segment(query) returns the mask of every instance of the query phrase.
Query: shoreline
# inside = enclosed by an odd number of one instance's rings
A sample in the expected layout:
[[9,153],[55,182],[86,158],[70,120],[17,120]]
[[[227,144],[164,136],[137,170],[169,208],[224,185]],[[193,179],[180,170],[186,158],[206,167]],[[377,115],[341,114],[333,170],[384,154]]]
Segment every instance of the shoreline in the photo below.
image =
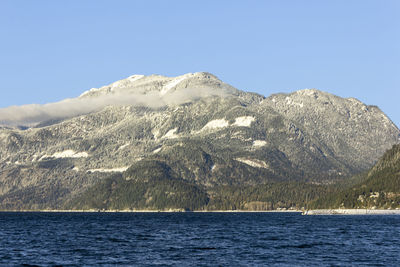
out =
[[400,209],[318,209],[314,210],[310,210],[304,211],[303,210],[302,215],[400,215]]
[[84,210],[58,210],[0,210],[0,213],[68,213],[296,213],[309,216],[314,215],[382,215],[400,215],[400,209],[395,209],[391,210],[387,209],[326,209],[304,210],[263,210],[259,211],[247,210],[201,210],[189,211],[181,209],[159,210],[98,210],[94,209]]
[[302,210],[265,210],[261,211],[241,210],[202,210],[188,211],[176,209],[170,210],[96,210],[92,209],[90,210],[0,210],[0,213],[4,213],[8,212],[13,213],[25,213],[23,212],[29,213],[29,212],[33,213],[37,212],[38,213],[302,213]]

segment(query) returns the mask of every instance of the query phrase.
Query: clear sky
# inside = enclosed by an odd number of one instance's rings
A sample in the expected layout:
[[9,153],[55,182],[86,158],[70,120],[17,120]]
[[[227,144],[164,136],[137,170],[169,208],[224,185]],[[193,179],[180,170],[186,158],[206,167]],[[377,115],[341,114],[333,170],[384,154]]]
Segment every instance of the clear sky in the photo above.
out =
[[190,72],[207,71],[239,89],[256,92],[267,96],[273,93],[293,91],[306,88],[315,88],[344,97],[355,97],[368,104],[377,105],[400,127],[400,0],[338,0],[324,1],[301,0],[252,1],[216,0],[187,1],[161,0],[157,1],[87,0],[42,1],[0,0],[0,107],[34,103],[42,104],[80,95],[83,91],[110,83],[134,74],[156,74],[175,76]]

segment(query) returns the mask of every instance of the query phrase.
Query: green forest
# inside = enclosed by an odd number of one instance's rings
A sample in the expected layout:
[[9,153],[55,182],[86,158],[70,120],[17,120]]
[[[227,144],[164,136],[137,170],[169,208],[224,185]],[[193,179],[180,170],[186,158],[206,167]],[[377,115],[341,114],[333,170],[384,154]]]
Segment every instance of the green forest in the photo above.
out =
[[250,210],[255,211],[285,209],[349,208],[379,208],[392,209],[400,207],[400,144],[385,153],[375,166],[365,173],[331,184],[321,184],[293,181],[273,182],[257,185],[249,185],[245,186],[233,185],[216,186],[207,188],[197,185],[193,182],[182,179],[172,168],[162,161],[146,160],[134,165],[122,174],[116,174],[100,181],[76,198],[66,204],[65,208],[69,209],[128,210],[180,210],[184,211],[217,210]]

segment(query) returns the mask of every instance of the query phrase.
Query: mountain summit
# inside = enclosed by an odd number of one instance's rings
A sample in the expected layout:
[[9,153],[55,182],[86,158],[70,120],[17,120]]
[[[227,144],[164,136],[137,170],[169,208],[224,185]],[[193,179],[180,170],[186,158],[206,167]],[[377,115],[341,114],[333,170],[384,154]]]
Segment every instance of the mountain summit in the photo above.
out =
[[[62,208],[96,186],[109,192],[113,188],[97,184],[119,174],[121,180],[114,180],[108,185],[132,183],[133,188],[142,188],[144,193],[136,195],[141,207],[154,208],[157,194],[150,190],[162,185],[172,191],[161,197],[167,199],[180,195],[173,188],[189,189],[203,201],[217,198],[216,188],[223,186],[254,186],[271,183],[296,181],[312,184],[328,184],[370,168],[387,149],[400,142],[400,131],[378,107],[366,105],[353,98],[347,99],[313,89],[302,90],[289,94],[275,94],[268,97],[238,90],[221,81],[212,74],[201,72],[172,78],[156,75],[146,76],[136,75],[97,89],[92,89],[84,93],[80,97],[42,106],[30,107],[29,118],[36,126],[23,130],[6,127],[0,128],[0,207],[4,209],[27,209]],[[10,114],[8,121],[12,123],[13,116],[20,122],[28,118],[17,114],[25,109],[21,107]]]
[[133,75],[125,79],[112,83],[109,85],[98,88],[93,88],[90,90],[83,93],[80,97],[93,97],[110,94],[142,94],[157,93],[162,96],[181,90],[189,88],[192,89],[207,89],[211,88],[215,91],[221,91],[221,93],[233,93],[237,91],[236,89],[224,83],[215,76],[206,72],[200,72],[196,73],[190,73],[175,77],[167,77],[159,75],[152,75],[148,76],[140,75]]
[[78,97],[63,100],[58,102],[39,105],[34,104],[21,106],[16,106],[0,109],[0,125],[7,126],[22,126],[22,128],[45,124],[99,111],[108,106],[138,106],[154,108],[177,105],[193,101],[210,96],[215,96],[238,95],[238,90],[229,85],[222,82],[215,76],[209,73],[203,72],[197,73],[190,73],[173,78],[157,75],[143,76],[145,75],[134,75],[106,86],[99,88],[93,88],[85,92]]

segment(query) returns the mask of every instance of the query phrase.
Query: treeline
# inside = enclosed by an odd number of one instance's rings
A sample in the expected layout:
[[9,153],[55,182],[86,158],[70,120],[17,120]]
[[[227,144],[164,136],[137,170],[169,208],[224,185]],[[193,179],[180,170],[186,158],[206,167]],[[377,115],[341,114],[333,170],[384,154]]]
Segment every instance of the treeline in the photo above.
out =
[[139,210],[143,209],[154,210],[167,210],[171,209],[190,210],[251,210],[296,209],[308,208],[306,204],[336,189],[331,186],[315,185],[296,182],[272,183],[254,186],[224,186],[212,188],[207,191],[185,181],[173,178],[151,179],[147,179],[143,181],[135,180],[127,180],[121,175],[115,175],[100,182],[80,196],[67,204],[66,208],[71,209],[128,210]]
[[[377,185],[368,183],[343,190],[339,185],[320,185],[298,182],[271,183],[253,186],[223,186],[205,189],[188,182],[174,178],[169,178],[138,180],[128,180],[121,175],[115,175],[101,181],[83,194],[69,203],[65,208],[72,209],[139,210],[143,209],[158,210],[178,209],[183,210],[260,210],[293,209],[336,208],[370,208],[374,207],[383,208],[396,208],[400,206],[400,190],[389,185],[390,191],[377,189]],[[399,184],[393,181],[393,185]]]
[[77,209],[99,209],[138,210],[142,209],[159,210],[177,209],[186,210],[263,210],[286,209],[345,208],[400,208],[400,145],[392,147],[370,171],[331,185],[316,184],[296,181],[276,182],[268,182],[257,185],[228,185],[203,188],[191,180],[181,179],[182,170],[178,174],[162,161],[144,160],[134,165],[123,174],[114,175],[101,181],[77,198],[67,203],[66,208]]
[[69,209],[130,210],[139,210],[143,209],[158,210],[178,209],[189,210],[196,210],[200,209],[207,204],[209,200],[207,194],[196,186],[181,179],[177,179],[171,169],[163,163],[154,162],[145,162],[127,170],[123,175],[116,174],[99,182],[85,192],[79,197],[68,202],[65,207]]
[[326,194],[334,191],[335,187],[331,186],[297,182],[275,182],[271,183],[253,186],[224,186],[213,189],[210,193],[210,201],[207,208],[211,210],[263,210],[286,209],[292,208],[297,209],[307,208],[308,203]]

